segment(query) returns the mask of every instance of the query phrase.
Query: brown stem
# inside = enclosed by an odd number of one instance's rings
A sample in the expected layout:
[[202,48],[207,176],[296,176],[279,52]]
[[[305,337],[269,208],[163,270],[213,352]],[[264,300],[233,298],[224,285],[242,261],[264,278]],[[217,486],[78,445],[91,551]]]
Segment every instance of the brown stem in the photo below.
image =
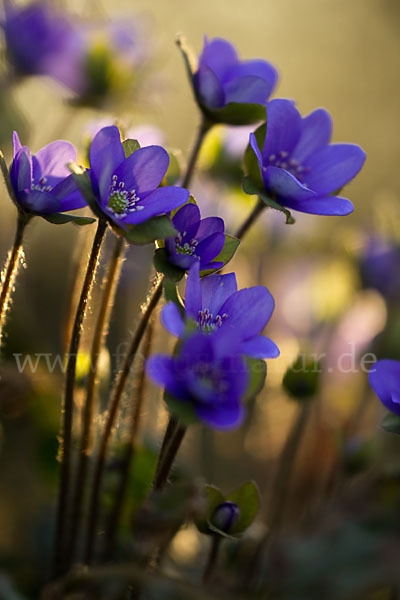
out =
[[107,227],[107,221],[99,220],[88,263],[85,277],[75,316],[67,360],[65,393],[64,398],[62,435],[60,439],[60,451],[61,461],[60,480],[56,518],[55,543],[53,571],[54,576],[60,575],[65,568],[67,511],[69,502],[71,466],[73,407],[73,400],[77,355],[81,338],[82,326],[98,262],[101,247]]
[[221,542],[223,537],[216,535],[212,537],[211,542],[211,546],[203,576],[203,584],[206,585],[208,584],[215,569],[218,560],[218,556]]
[[9,254],[8,258],[2,278],[2,286],[0,296],[0,343],[1,345],[3,334],[3,329],[5,324],[7,311],[10,304],[10,298],[19,268],[19,260],[23,252],[23,237],[25,229],[31,217],[22,212],[18,212],[17,225],[14,242]]
[[111,402],[100,445],[99,452],[95,466],[93,484],[89,507],[89,519],[85,552],[85,560],[86,564],[90,564],[92,560],[93,556],[94,543],[99,514],[99,505],[101,489],[108,446],[125,385],[129,376],[132,364],[136,355],[139,345],[151,316],[161,297],[163,285],[163,279],[159,278],[153,290],[133,338],[122,368],[118,376],[112,397]]
[[246,219],[238,229],[234,236],[242,240],[251,227],[266,207],[266,205],[260,200],[258,200],[257,203],[252,211]]
[[145,394],[146,383],[145,368],[146,361],[149,356],[151,351],[153,332],[153,327],[151,322],[148,327],[146,337],[144,341],[143,356],[138,367],[138,374],[134,401],[132,404],[132,409],[131,425],[128,440],[126,446],[125,454],[122,459],[119,475],[119,481],[114,498],[114,504],[110,512],[105,533],[105,547],[104,558],[107,560],[111,558],[122,512],[129,480],[131,466],[135,453],[139,428],[141,422],[142,410]]
[[208,132],[212,126],[212,124],[203,118],[202,119],[194,145],[188,162],[186,172],[182,183],[182,187],[187,188],[190,184],[192,178],[199,154],[201,148],[205,137]]
[[116,237],[114,248],[109,264],[93,337],[90,355],[90,368],[86,391],[86,397],[82,412],[82,429],[78,464],[74,491],[68,556],[73,560],[82,516],[82,504],[87,476],[89,457],[93,436],[93,418],[99,361],[101,350],[108,327],[111,312],[114,301],[116,289],[122,265],[122,258],[125,246],[125,240],[121,237]]

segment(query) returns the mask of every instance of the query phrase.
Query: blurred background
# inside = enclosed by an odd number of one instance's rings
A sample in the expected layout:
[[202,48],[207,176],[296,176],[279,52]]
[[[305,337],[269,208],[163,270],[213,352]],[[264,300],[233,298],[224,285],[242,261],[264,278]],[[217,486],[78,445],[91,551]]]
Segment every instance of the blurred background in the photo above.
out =
[[[50,5],[90,32],[93,85],[90,90],[64,84],[54,69],[51,77],[33,73],[35,67],[17,65],[2,35],[2,63],[0,79],[0,145],[8,161],[12,158],[11,137],[14,128],[33,152],[57,138],[74,142],[83,165],[91,137],[102,125],[117,122],[143,145],[161,142],[185,163],[200,119],[174,37],[182,32],[197,55],[202,49],[203,35],[225,37],[235,44],[242,58],[261,57],[275,64],[281,76],[274,96],[294,99],[303,115],[322,105],[331,113],[334,123],[334,141],[358,143],[368,153],[365,168],[343,194],[354,202],[355,212],[347,217],[325,217],[296,214],[296,225],[286,226],[281,215],[267,210],[241,246],[231,265],[241,287],[265,284],[275,297],[276,309],[265,333],[282,349],[280,358],[269,362],[266,388],[249,407],[246,425],[237,432],[221,434],[195,427],[185,439],[179,462],[182,473],[213,483],[227,492],[245,480],[255,479],[263,495],[263,509],[251,535],[262,535],[276,462],[300,408],[281,385],[286,370],[300,353],[322,356],[319,387],[309,416],[291,480],[285,522],[292,536],[310,530],[310,519],[325,518],[326,500],[362,478],[362,486],[373,476],[391,477],[400,467],[398,438],[379,431],[382,408],[368,387],[366,374],[371,362],[362,370],[360,358],[369,352],[380,358],[400,358],[399,263],[400,231],[400,183],[397,164],[400,158],[400,4],[395,0],[230,0],[191,2],[153,0],[53,1]],[[41,353],[64,354],[69,321],[74,305],[74,280],[85,262],[94,226],[80,230],[71,225],[55,226],[36,218],[27,231],[24,268],[20,272],[7,327],[0,381],[0,517],[0,598],[35,598],[47,572],[58,471],[57,442],[63,381],[60,367],[51,372],[43,359],[20,375],[15,356]],[[255,200],[240,192],[241,160],[252,127],[236,128],[215,128],[206,140],[192,188],[203,215],[221,215],[231,233],[248,214]],[[131,247],[127,252],[102,365],[99,412],[105,409],[108,389],[127,338],[133,332],[152,272],[152,247]],[[155,455],[167,419],[158,390],[149,385],[137,458],[125,511],[123,536],[129,540],[132,512],[150,481]],[[206,543],[192,524],[180,531],[171,544],[169,569],[197,576],[196,561],[204,562]],[[16,212],[1,183],[0,256],[5,260],[14,235]],[[111,233],[104,251],[84,335],[83,352],[87,351],[101,278],[111,246]],[[115,438],[116,455],[126,436],[131,397],[128,393]],[[155,319],[155,350],[173,344]],[[321,577],[326,588],[320,598],[348,598]],[[76,397],[78,407],[86,376],[83,353]],[[399,499],[397,476],[390,493],[390,507]],[[362,487],[367,506],[377,498],[375,487],[370,497]],[[355,524],[340,503],[343,523]],[[304,597],[313,598],[314,589],[305,587]],[[368,557],[376,566],[377,546]],[[109,78],[98,77],[107,66]]]

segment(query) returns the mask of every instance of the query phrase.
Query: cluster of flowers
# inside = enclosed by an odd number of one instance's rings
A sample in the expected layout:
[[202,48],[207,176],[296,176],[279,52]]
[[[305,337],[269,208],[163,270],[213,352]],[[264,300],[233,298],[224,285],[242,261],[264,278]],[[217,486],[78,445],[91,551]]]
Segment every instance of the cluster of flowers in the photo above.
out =
[[[215,428],[224,429],[239,426],[244,416],[243,402],[250,382],[249,360],[278,357],[279,349],[261,333],[272,315],[274,301],[268,290],[261,286],[238,290],[235,274],[215,274],[225,264],[220,258],[226,239],[223,220],[216,217],[201,219],[198,207],[183,187],[164,185],[170,156],[161,146],[140,147],[138,143],[123,143],[117,126],[102,128],[95,136],[89,149],[90,168],[82,173],[87,177],[93,200],[89,201],[66,165],[76,162],[76,150],[66,141],[55,141],[33,155],[14,134],[14,154],[10,175],[14,198],[20,210],[29,215],[49,216],[84,207],[88,203],[97,217],[110,225],[118,235],[124,235],[130,240],[131,231],[144,223],[152,225],[155,218],[165,214],[171,219],[168,234],[157,236],[167,261],[183,273],[188,272],[184,304],[169,302],[163,309],[162,320],[165,327],[180,340],[172,356],[152,356],[147,364],[147,372],[154,381],[166,389],[166,395],[190,408],[194,417]],[[262,60],[240,61],[232,45],[223,39],[206,40],[197,68],[190,72],[194,93],[208,127],[219,122],[240,124],[258,121],[263,114],[267,122],[250,135],[247,168],[252,184],[250,193],[255,194],[268,205],[321,215],[346,215],[354,209],[350,201],[337,195],[338,191],[356,175],[364,163],[365,155],[360,146],[349,144],[331,144],[332,121],[328,113],[320,108],[303,119],[292,101],[282,99],[268,100],[276,85],[277,73],[273,66]],[[12,50],[13,30],[20,23],[14,13],[9,13],[6,31]]]

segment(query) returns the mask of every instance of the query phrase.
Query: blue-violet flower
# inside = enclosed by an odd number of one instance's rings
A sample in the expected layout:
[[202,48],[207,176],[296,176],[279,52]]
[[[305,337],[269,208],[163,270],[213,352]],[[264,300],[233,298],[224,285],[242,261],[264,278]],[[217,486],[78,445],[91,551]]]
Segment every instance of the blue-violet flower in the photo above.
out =
[[372,368],[369,373],[368,378],[370,384],[376,394],[384,406],[393,413],[400,416],[400,361],[386,359],[378,361]]
[[201,220],[200,211],[197,205],[191,203],[185,205],[176,212],[172,219],[172,223],[178,232],[178,236],[174,238],[167,238],[165,241],[165,248],[169,262],[183,269],[189,269],[194,263],[198,261],[200,265],[200,270],[212,268],[219,268],[223,266],[222,262],[209,263],[221,252],[225,242],[224,227],[224,223],[222,219],[217,217],[209,217]]
[[119,131],[115,125],[101,129],[91,143],[89,154],[90,160],[90,175],[98,206],[101,212],[119,226],[124,227],[141,223],[157,215],[166,213],[179,207],[189,199],[189,192],[185,189],[173,186],[167,187],[158,187],[164,177],[169,165],[169,155],[161,146],[150,146],[138,149],[126,158]]
[[28,147],[21,145],[18,135],[15,131],[13,135],[14,156],[10,170],[11,183],[17,200],[24,210],[37,214],[45,214],[69,211],[86,206],[86,202],[78,189],[74,179],[67,167],[67,163],[76,161],[76,149],[68,142],[59,140],[51,143],[44,147],[32,156]]
[[234,333],[230,331],[225,334],[226,343],[223,349],[220,344],[216,344],[214,336],[205,336],[200,333],[195,333],[185,339],[180,348],[179,353],[173,356],[157,355],[150,357],[146,364],[146,371],[150,378],[157,384],[164,387],[169,394],[179,401],[190,405],[198,419],[211,427],[218,429],[231,429],[240,425],[244,416],[244,409],[241,401],[247,387],[248,377],[245,362],[239,353]]
[[211,275],[200,279],[199,272],[199,264],[197,263],[190,269],[187,280],[185,296],[185,320],[183,318],[176,305],[172,302],[167,303],[163,309],[161,315],[162,322],[168,331],[177,337],[181,337],[184,333],[186,320],[193,320],[202,334],[210,334],[217,339],[217,343],[225,344],[224,331],[228,330],[233,332],[243,354],[253,358],[276,358],[279,354],[279,350],[273,341],[260,334],[270,319],[274,308],[274,299],[264,286],[256,286],[238,290],[235,274]]
[[332,128],[332,121],[328,112],[322,109],[317,109],[306,117],[302,117],[292,101],[276,99],[267,104],[267,131],[263,148],[259,148],[255,135],[250,133],[250,144],[257,158],[266,194],[272,195],[281,205],[301,212],[322,215],[345,215],[352,212],[353,206],[350,200],[334,195],[359,172],[365,161],[365,153],[358,145],[348,144],[330,144]]
[[210,109],[221,108],[231,103],[265,104],[275,87],[278,77],[276,69],[269,63],[263,60],[248,60],[240,61],[235,48],[227,41],[216,37],[210,41],[205,36],[203,51],[199,58],[198,69],[194,76],[193,80],[197,95],[202,105]]

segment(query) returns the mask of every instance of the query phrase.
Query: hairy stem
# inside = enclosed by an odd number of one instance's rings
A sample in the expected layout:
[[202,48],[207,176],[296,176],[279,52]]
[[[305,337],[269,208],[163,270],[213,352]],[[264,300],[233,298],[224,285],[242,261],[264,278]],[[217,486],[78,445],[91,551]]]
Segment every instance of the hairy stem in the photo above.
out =
[[121,466],[119,473],[119,480],[114,498],[114,503],[109,515],[105,533],[105,549],[104,556],[106,560],[111,559],[120,520],[123,509],[126,492],[128,487],[131,465],[135,455],[138,434],[141,421],[143,402],[144,402],[146,385],[145,366],[146,361],[149,356],[151,351],[153,332],[153,326],[150,322],[144,342],[143,355],[138,366],[137,380],[135,388],[134,400],[132,404],[132,414],[128,440],[126,444],[125,454],[122,459]]
[[206,135],[209,130],[212,126],[208,121],[202,118],[197,135],[187,166],[186,172],[182,183],[182,187],[187,188],[190,184],[194,171],[201,148]]
[[101,247],[107,227],[107,222],[99,219],[88,263],[86,273],[74,320],[67,359],[65,392],[64,396],[62,436],[60,440],[60,450],[61,464],[56,521],[53,575],[56,576],[61,574],[65,568],[66,555],[66,535],[67,513],[69,506],[71,467],[73,411],[73,399],[75,379],[77,357],[81,336],[83,323],[91,290],[93,284]]
[[23,252],[23,237],[25,229],[31,217],[19,211],[17,221],[17,225],[14,242],[9,254],[5,268],[1,278],[2,286],[0,296],[0,345],[3,337],[3,331],[6,320],[6,316],[10,303],[10,298],[17,275],[20,262]]
[[203,576],[203,584],[207,585],[209,582],[214,572],[215,568],[217,564],[220,546],[222,540],[222,536],[216,535],[212,537],[211,542],[211,546]]
[[156,473],[153,486],[153,491],[161,491],[167,482],[170,471],[186,431],[186,427],[180,424],[171,416],[165,433],[156,469]]
[[260,200],[258,200],[257,203],[252,211],[239,228],[235,234],[236,237],[242,240],[251,227],[255,222],[266,207],[266,205]]
[[93,485],[91,495],[89,507],[89,518],[85,551],[85,560],[86,564],[90,564],[93,557],[93,553],[95,537],[99,514],[100,496],[108,447],[118,410],[125,386],[131,370],[131,367],[151,316],[161,297],[163,286],[163,279],[159,278],[152,292],[148,302],[132,340],[121,371],[118,376],[114,389],[102,437],[100,443],[99,453],[95,464]]
[[90,357],[90,367],[86,391],[86,397],[82,412],[82,429],[78,464],[74,491],[68,556],[73,560],[82,516],[82,504],[87,476],[89,456],[91,448],[93,435],[93,421],[96,387],[98,376],[98,369],[101,350],[108,327],[111,311],[114,301],[116,289],[122,265],[122,258],[125,246],[125,240],[121,237],[117,237],[109,264],[92,342]]

